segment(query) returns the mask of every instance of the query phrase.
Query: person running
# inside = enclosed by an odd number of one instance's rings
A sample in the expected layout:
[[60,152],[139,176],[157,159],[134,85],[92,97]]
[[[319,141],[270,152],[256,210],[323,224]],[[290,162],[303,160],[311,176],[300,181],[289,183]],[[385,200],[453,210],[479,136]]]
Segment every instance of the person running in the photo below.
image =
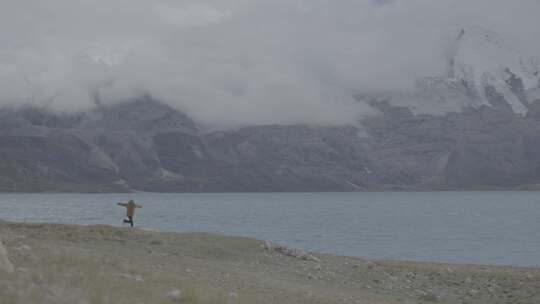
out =
[[131,226],[132,227],[134,226],[134,222],[133,219],[136,207],[137,208],[142,208],[142,206],[137,204],[132,200],[128,200],[130,201],[127,203],[118,203],[119,206],[122,206],[126,208],[126,214],[128,219],[124,219],[123,222],[125,223],[129,223]]

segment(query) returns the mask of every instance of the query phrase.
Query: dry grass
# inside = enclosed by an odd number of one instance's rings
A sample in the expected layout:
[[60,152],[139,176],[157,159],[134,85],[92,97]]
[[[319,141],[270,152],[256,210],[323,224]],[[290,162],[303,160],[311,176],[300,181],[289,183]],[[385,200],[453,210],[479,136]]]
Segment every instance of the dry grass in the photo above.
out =
[[27,260],[28,264],[17,269],[14,274],[0,273],[0,304],[52,303],[80,304],[135,303],[190,303],[194,304],[227,303],[226,293],[208,286],[201,282],[192,281],[166,276],[162,276],[157,272],[150,272],[146,269],[125,263],[122,259],[116,257],[108,258],[76,256],[65,254],[60,254]]
[[135,229],[94,226],[89,227],[39,224],[33,225],[0,222],[0,232],[15,270],[14,274],[0,273],[0,304],[130,304],[145,303],[172,304],[176,303],[211,304],[277,304],[290,303],[301,304],[352,303],[439,303],[443,304],[464,303],[478,304],[520,303],[533,304],[540,303],[540,269],[527,269],[444,265],[401,262],[377,262],[360,259],[313,254],[318,258],[310,261],[288,256],[262,247],[259,240],[204,234],[185,234],[146,232]]

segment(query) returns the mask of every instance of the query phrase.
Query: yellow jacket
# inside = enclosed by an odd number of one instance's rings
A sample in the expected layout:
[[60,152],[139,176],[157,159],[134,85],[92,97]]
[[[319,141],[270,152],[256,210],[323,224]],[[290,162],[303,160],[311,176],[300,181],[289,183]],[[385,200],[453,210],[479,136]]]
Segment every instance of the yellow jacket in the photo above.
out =
[[137,204],[135,204],[133,200],[131,200],[127,203],[118,203],[118,205],[125,207],[126,207],[127,210],[126,211],[128,217],[133,217],[135,212],[135,209],[138,208],[142,208],[142,206]]

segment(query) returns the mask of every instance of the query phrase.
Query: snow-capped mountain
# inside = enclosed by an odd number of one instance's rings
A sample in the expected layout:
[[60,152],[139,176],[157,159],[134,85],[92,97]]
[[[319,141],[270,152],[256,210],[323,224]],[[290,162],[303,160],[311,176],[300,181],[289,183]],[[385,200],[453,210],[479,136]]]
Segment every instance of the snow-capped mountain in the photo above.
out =
[[531,101],[527,96],[530,91],[538,89],[540,77],[540,61],[535,58],[527,58],[507,43],[497,33],[477,27],[462,29],[456,42],[456,51],[453,62],[452,71],[454,78],[473,86],[483,100],[489,102],[490,97],[486,95],[486,88],[491,87],[507,101],[515,113],[523,114],[527,112],[528,105]]
[[[189,192],[302,191],[420,190],[477,189],[540,189],[540,109],[539,60],[525,56],[495,33],[477,27],[459,30],[449,53],[447,68],[443,75],[418,79],[414,92],[391,93],[358,96],[358,100],[365,100],[380,111],[382,115],[366,115],[358,124],[340,127],[309,125],[266,125],[219,131],[206,129],[184,113],[148,96],[112,105],[98,105],[95,109],[79,113],[60,113],[37,107],[0,108],[0,191],[144,191]],[[413,115],[434,113],[438,115]]]
[[448,74],[418,79],[416,89],[412,94],[395,94],[392,98],[392,104],[410,106],[415,113],[424,113],[439,114],[449,112],[458,112],[467,107],[478,108],[482,105],[510,110],[515,113],[523,115],[527,113],[533,103],[540,99],[540,59],[524,55],[507,42],[498,33],[479,27],[468,27],[460,30],[450,52]]

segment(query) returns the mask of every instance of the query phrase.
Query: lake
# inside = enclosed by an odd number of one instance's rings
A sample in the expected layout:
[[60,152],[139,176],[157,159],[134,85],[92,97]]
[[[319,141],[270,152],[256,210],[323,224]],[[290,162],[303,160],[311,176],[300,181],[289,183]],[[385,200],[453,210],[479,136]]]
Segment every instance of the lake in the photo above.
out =
[[115,204],[132,198],[144,208],[138,209],[135,218],[135,225],[140,228],[163,231],[190,232],[208,232],[253,237],[311,251],[369,258],[476,264],[527,266],[540,266],[540,193],[528,192],[435,192],[403,193],[265,193],[220,194],[163,194],[147,193],[125,194],[0,194],[0,219],[21,222],[44,222],[88,225],[93,224],[107,224],[121,227],[125,209]]

